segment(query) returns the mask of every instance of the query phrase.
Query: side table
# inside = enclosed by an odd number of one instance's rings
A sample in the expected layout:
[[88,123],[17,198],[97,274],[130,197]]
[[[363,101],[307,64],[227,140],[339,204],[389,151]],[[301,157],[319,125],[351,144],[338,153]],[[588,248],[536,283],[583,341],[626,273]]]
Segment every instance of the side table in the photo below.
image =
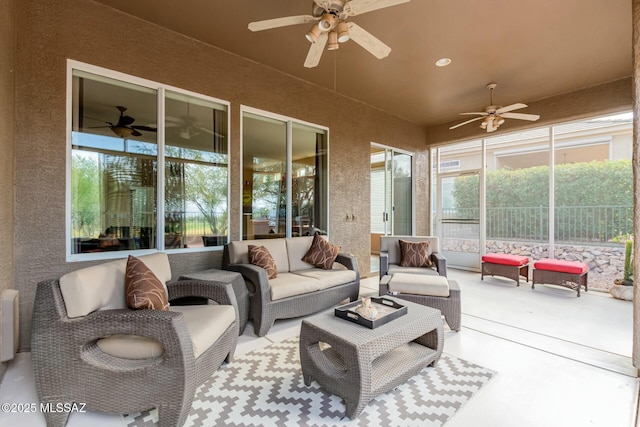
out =
[[236,297],[239,314],[239,335],[242,335],[248,321],[249,313],[249,294],[244,279],[240,273],[230,271],[215,269],[209,269],[180,276],[179,280],[196,280],[217,282],[224,283],[230,283],[234,291]]
[[[300,335],[300,356],[303,376],[305,385],[309,386],[314,379],[326,390],[343,398],[346,406],[346,416],[353,419],[359,415],[370,400],[382,393],[386,392],[403,383],[427,366],[435,364],[441,356],[444,341],[442,317],[439,310],[391,297],[384,296],[408,307],[406,314],[374,329],[370,329],[335,316],[333,312],[320,314],[303,320]],[[320,343],[327,343],[328,347]]]

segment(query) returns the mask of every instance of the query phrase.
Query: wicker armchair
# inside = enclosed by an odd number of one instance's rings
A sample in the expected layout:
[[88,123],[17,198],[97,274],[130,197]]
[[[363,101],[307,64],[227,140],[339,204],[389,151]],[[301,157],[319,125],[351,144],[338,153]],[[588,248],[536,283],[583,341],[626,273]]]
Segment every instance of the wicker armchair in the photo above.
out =
[[[432,236],[380,236],[379,274],[380,278],[386,275],[392,275],[398,272],[417,274],[430,274],[434,275],[447,276],[446,259],[443,255],[439,253],[439,241],[438,237]],[[432,253],[430,257],[434,267],[432,268],[422,268],[404,267],[400,266],[401,256],[399,240],[403,240],[413,242],[418,242],[429,241]]]
[[[69,318],[59,279],[39,282],[36,292],[32,323],[32,359],[36,389],[41,403],[52,404],[78,402],[86,403],[86,410],[110,413],[131,413],[158,407],[159,426],[181,426],[186,420],[196,388],[213,374],[226,358],[227,362],[233,357],[238,335],[237,306],[231,284],[216,284],[193,281],[180,281],[167,284],[169,300],[187,296],[199,296],[214,300],[220,305],[171,307],[171,311],[118,309],[99,309],[83,316]],[[161,344],[159,355],[143,358],[128,358],[116,357],[102,350],[99,340],[122,334],[155,340]],[[221,333],[209,347],[197,345],[199,339],[189,335],[194,325],[201,332],[217,323],[228,324],[235,311],[235,318],[226,328],[220,327]],[[62,412],[46,412],[45,417],[48,426],[65,426],[69,414]],[[222,322],[214,314],[225,312],[226,321]],[[228,305],[233,306],[234,312],[229,312]],[[207,307],[219,307],[211,312]]]

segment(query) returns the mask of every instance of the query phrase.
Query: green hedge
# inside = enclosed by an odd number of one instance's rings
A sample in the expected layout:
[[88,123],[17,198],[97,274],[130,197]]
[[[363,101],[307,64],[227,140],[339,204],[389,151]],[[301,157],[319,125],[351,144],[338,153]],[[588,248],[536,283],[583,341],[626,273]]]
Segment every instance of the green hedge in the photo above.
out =
[[[633,181],[631,160],[617,160],[555,165],[555,177],[556,237],[563,241],[607,241],[619,234],[626,234],[632,229]],[[488,238],[507,238],[546,239],[548,232],[549,166],[537,166],[525,169],[511,170],[503,169],[487,173],[487,189],[486,193]],[[477,207],[478,187],[477,176],[459,177],[454,187],[455,207],[460,211]]]

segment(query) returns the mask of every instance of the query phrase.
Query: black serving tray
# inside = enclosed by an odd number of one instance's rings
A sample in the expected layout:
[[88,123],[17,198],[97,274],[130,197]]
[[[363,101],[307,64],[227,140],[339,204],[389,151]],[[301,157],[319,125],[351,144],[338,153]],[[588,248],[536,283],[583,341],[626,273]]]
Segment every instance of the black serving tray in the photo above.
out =
[[366,327],[370,329],[374,329],[391,321],[407,313],[407,307],[387,298],[381,297],[371,297],[371,301],[378,311],[378,317],[372,320],[364,317],[355,311],[361,304],[360,300],[340,306],[335,308],[334,312],[336,316],[341,318]]

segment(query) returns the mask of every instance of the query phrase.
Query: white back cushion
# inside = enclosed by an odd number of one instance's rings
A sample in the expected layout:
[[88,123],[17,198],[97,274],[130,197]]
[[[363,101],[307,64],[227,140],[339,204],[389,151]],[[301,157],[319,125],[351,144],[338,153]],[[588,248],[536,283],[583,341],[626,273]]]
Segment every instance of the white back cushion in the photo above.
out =
[[303,236],[301,237],[294,237],[286,239],[288,257],[289,261],[290,271],[296,271],[309,269],[314,267],[313,265],[301,260],[309,249],[313,240],[313,236]]
[[[60,278],[60,287],[67,311],[67,315],[72,318],[86,315],[96,310],[117,309],[126,308],[125,290],[124,281],[127,259],[122,259],[103,264],[89,267],[66,274]],[[171,270],[167,254],[162,252],[152,254],[139,257],[160,280],[164,284],[171,279]]]

